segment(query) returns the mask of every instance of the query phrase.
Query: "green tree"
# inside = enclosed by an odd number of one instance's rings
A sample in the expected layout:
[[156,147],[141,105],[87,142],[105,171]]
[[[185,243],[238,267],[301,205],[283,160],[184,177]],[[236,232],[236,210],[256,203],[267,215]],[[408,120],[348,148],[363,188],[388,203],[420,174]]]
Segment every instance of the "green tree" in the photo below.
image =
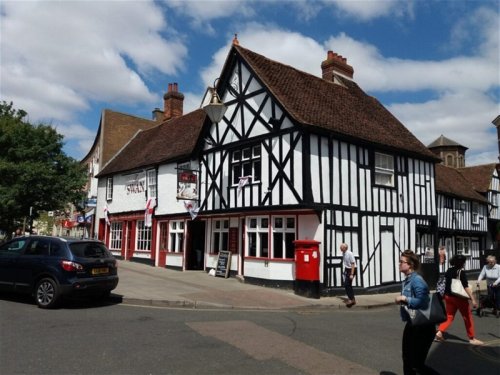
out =
[[62,209],[68,203],[79,203],[83,195],[83,190],[86,180],[86,168],[76,160],[68,156],[62,151],[63,145],[63,136],[57,133],[51,126],[42,124],[34,125],[25,120],[27,114],[24,110],[14,109],[12,101],[10,104],[3,101],[0,105],[0,228],[10,233],[22,224],[25,217],[29,216],[32,206],[34,219],[38,212]]

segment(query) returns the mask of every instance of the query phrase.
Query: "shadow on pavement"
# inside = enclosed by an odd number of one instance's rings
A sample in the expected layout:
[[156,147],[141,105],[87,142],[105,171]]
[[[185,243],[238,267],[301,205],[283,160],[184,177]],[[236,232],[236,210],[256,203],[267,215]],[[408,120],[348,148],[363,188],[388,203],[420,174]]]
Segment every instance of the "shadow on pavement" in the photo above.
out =
[[500,367],[500,340],[497,335],[491,334],[493,340],[485,340],[485,345],[480,346],[470,345],[467,338],[446,334],[446,342],[434,343],[428,356],[426,364],[436,370],[441,374],[456,374],[461,373],[465,369],[469,369],[474,368],[474,372],[480,374],[497,374]]

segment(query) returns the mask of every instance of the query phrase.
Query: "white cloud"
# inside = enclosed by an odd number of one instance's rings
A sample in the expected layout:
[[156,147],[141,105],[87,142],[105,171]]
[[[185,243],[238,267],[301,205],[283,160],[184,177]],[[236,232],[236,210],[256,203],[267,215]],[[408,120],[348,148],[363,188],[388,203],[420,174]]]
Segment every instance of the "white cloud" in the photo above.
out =
[[[498,95],[499,79],[499,20],[497,11],[480,7],[473,12],[464,14],[450,32],[449,42],[440,49],[449,53],[445,59],[405,59],[385,55],[374,45],[346,33],[326,34],[323,40],[316,40],[281,25],[278,17],[271,22],[244,22],[251,19],[269,19],[266,11],[273,5],[282,5],[271,12],[289,6],[296,18],[310,22],[320,12],[329,11],[361,22],[390,17],[402,19],[413,17],[413,9],[419,2],[394,0],[374,1],[296,1],[285,4],[279,1],[217,1],[192,1],[164,0],[163,4],[151,0],[88,2],[35,1],[23,2],[6,0],[1,3],[1,98],[28,112],[31,121],[49,118],[51,123],[74,124],[76,118],[93,107],[117,103],[121,105],[158,106],[158,94],[151,92],[146,83],[166,74],[175,77],[185,72],[184,62],[189,56],[183,40],[189,41],[189,25],[177,32],[168,24],[169,16],[188,17],[196,31],[216,35],[212,25],[226,24],[217,33],[225,32],[226,42],[212,57],[212,61],[200,73],[205,86],[209,86],[220,73],[233,37],[231,27],[238,31],[238,37],[243,46],[271,58],[317,76],[321,75],[320,65],[329,49],[343,55],[354,68],[354,78],[364,90],[375,96],[401,93],[399,100],[383,103],[426,145],[442,134],[470,148],[466,155],[476,161],[497,154],[491,122],[499,113],[498,98],[487,94],[494,92]],[[90,146],[95,135],[57,125],[65,132],[72,145]],[[199,107],[202,94],[187,91],[184,103],[185,113]],[[422,100],[421,92],[432,92],[433,100]]]
[[183,61],[187,53],[186,49],[174,36],[169,40],[162,38],[161,34],[167,27],[161,11],[152,1],[116,2],[111,1],[90,3],[84,2],[61,2],[51,1],[23,2],[3,1],[2,6],[2,62],[1,73],[3,98],[14,101],[16,107],[26,109],[31,117],[67,121],[89,106],[89,101],[98,101],[128,103],[143,103],[157,99],[149,90],[140,74],[147,75],[156,72],[173,74],[183,68]]
[[[486,95],[478,91],[471,91],[463,90],[456,93],[443,95],[439,99],[421,103],[415,103],[393,104],[388,106],[389,110],[404,124],[427,146],[441,135],[445,136],[469,148],[466,154],[467,165],[476,164],[474,160],[481,154],[485,155],[497,153],[494,138],[494,128],[491,122],[498,114],[498,105]],[[489,161],[495,162],[496,157]]]
[[71,155],[81,155],[82,157],[88,153],[92,146],[96,135],[95,131],[90,130],[89,128],[81,124],[72,123],[67,125],[63,124],[53,125],[56,131],[64,136],[64,142],[66,146],[71,148]]
[[200,30],[210,35],[214,35],[216,32],[211,24],[212,21],[223,18],[228,18],[233,16],[252,17],[255,13],[251,4],[254,1],[230,0],[223,1],[219,0],[205,0],[201,1],[185,0],[163,0],[166,5],[177,13],[186,16],[191,19],[191,27]]
[[350,0],[328,0],[323,2],[327,5],[333,3],[334,3],[344,16],[346,15],[359,20],[365,21],[376,18],[382,17],[393,16],[391,15],[400,16],[408,15],[412,16],[413,12],[413,1],[389,0],[358,0],[354,1]]

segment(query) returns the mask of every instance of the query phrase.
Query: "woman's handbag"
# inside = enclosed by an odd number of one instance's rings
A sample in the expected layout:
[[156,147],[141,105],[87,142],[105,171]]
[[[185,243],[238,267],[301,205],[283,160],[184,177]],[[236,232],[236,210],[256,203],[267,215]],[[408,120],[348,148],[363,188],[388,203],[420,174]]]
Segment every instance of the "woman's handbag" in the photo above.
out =
[[414,326],[437,324],[444,322],[447,319],[446,314],[446,310],[440,294],[438,293],[432,293],[430,296],[430,300],[427,309],[411,309],[406,306],[404,306],[411,320],[411,324]]
[[460,277],[461,269],[458,273],[457,278],[453,278],[451,281],[451,294],[454,296],[462,298],[469,299],[469,295],[466,292],[464,288],[460,279]]

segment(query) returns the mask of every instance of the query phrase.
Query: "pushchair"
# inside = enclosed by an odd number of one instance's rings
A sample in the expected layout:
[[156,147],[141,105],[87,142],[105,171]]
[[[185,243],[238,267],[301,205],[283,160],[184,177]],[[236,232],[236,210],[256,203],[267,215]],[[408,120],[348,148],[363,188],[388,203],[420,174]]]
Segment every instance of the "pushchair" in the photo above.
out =
[[495,308],[495,304],[494,293],[489,293],[488,286],[486,289],[486,293],[481,292],[480,284],[477,284],[476,297],[478,302],[478,306],[476,312],[479,317],[484,317],[487,312],[494,314],[498,319],[500,316],[500,312]]

